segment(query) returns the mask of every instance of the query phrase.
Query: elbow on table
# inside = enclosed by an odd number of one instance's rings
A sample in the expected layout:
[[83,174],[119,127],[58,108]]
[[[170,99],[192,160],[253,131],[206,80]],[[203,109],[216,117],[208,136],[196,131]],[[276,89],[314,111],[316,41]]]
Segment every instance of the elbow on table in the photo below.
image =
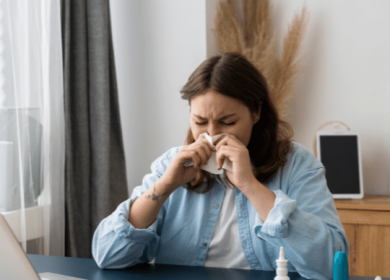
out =
[[100,260],[94,257],[94,259],[96,263],[100,269],[110,269],[110,267],[109,263],[103,260]]
[[113,247],[105,248],[101,248],[98,243],[94,243],[92,247],[92,256],[99,268],[104,269],[122,269],[136,265],[138,262],[136,257],[130,252],[126,251],[126,252],[122,251],[123,249]]
[[100,252],[93,247],[92,250],[92,254],[93,258],[98,266],[99,268],[104,269],[109,269],[110,267],[110,259],[107,255],[107,253]]

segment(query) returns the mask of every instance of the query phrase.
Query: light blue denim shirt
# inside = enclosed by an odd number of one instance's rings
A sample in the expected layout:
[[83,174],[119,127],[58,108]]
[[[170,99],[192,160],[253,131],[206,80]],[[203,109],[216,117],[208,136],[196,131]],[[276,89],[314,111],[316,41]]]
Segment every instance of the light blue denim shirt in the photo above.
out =
[[[312,154],[301,145],[294,143],[285,165],[281,167],[266,186],[276,194],[276,202],[264,223],[249,200],[239,189],[235,189],[238,226],[241,245],[245,256],[251,269],[264,270],[276,270],[276,260],[279,256],[280,245],[284,247],[285,255],[288,260],[288,270],[297,272],[305,278],[314,279],[332,279],[333,258],[336,251],[344,251],[348,253],[348,243],[333,200],[326,183],[324,167]],[[129,206],[161,177],[181,147],[171,149],[155,161],[151,167],[152,172],[144,177],[142,185],[135,188],[130,198],[119,205],[117,209],[100,223],[94,235],[92,249],[94,258],[100,268],[125,268],[141,262],[151,262],[155,257],[155,263],[198,266],[203,266],[224,196],[225,188],[221,180],[218,180],[212,190],[204,194],[191,192],[182,187],[175,190],[165,202],[154,223],[148,229],[137,229],[128,222]]]

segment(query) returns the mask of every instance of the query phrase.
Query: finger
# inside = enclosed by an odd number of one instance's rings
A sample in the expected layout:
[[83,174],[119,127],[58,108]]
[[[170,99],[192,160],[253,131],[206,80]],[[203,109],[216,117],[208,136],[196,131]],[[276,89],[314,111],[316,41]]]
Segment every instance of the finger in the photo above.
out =
[[206,164],[211,156],[212,151],[215,151],[215,149],[208,141],[208,140],[203,137],[202,136],[202,140],[199,139],[195,142],[185,147],[186,150],[191,151],[196,151],[200,157],[199,168],[203,167],[204,164]]
[[222,146],[231,146],[235,147],[242,148],[243,146],[239,140],[233,135],[229,135],[220,140],[216,146],[216,150],[218,151]]
[[228,146],[224,145],[226,146],[222,146],[216,155],[217,165],[218,169],[221,169],[226,159],[228,159],[232,162],[236,162],[234,161],[237,160],[237,156],[240,151],[235,147]]
[[224,163],[226,156],[226,154],[225,147],[221,147],[223,148],[220,148],[216,154],[216,158],[217,168],[220,170],[222,167]]
[[201,138],[198,138],[197,142],[198,142],[203,145],[206,145],[211,151],[215,151],[215,147],[205,138],[203,137],[199,137]]
[[217,146],[218,144],[219,143],[229,135],[223,135],[215,141],[214,140],[214,144],[213,142],[214,146]]
[[204,146],[200,144],[200,145],[196,147],[196,150],[201,160],[200,165],[199,163],[199,168],[202,168],[204,164],[206,164],[208,160],[207,153]]
[[184,157],[188,160],[192,159],[194,163],[193,166],[194,168],[199,169],[200,163],[201,163],[201,159],[199,155],[196,150],[189,150],[185,152]]
[[201,146],[205,152],[207,156],[207,161],[209,160],[212,154],[212,152],[215,152],[215,148],[211,146],[209,142],[205,143],[206,142],[202,143],[201,142]]

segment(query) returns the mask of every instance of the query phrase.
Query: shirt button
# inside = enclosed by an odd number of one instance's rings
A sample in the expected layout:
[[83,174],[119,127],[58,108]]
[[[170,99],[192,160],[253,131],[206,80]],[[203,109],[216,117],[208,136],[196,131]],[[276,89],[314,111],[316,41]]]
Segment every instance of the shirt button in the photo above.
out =
[[219,204],[214,204],[214,208],[216,208],[216,210],[219,206]]
[[244,241],[244,245],[246,248],[247,244],[247,241]]
[[201,246],[206,247],[207,245],[207,243],[205,242],[201,244],[203,245]]

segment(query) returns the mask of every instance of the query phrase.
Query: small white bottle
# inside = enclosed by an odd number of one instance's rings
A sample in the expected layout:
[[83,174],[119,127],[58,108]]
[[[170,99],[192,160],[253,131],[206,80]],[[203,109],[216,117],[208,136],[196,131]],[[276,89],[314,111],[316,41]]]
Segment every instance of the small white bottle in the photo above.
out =
[[287,264],[288,260],[286,259],[285,259],[283,247],[280,247],[280,252],[279,259],[276,260],[277,264],[276,277],[275,276],[274,280],[290,280],[290,278],[286,275],[288,275]]

